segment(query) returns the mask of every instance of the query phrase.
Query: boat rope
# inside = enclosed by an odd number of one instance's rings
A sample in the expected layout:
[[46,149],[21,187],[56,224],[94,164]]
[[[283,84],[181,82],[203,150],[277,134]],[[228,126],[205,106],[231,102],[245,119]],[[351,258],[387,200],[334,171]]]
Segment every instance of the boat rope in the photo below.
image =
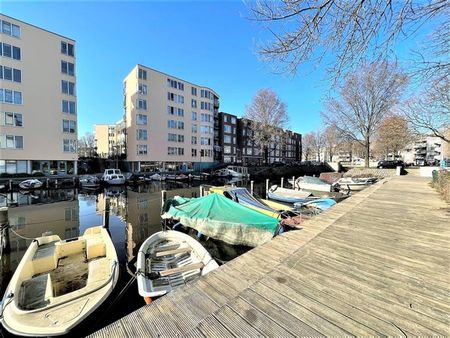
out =
[[31,240],[31,241],[35,240],[35,238],[27,237],[23,236],[19,234],[14,230],[12,226],[9,226],[9,228],[16,236],[26,240]]

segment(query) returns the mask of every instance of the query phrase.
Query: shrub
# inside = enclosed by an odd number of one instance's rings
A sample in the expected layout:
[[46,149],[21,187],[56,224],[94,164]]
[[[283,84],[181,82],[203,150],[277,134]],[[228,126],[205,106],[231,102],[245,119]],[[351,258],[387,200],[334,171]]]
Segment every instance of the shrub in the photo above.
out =
[[441,170],[434,174],[433,172],[433,180],[432,185],[443,197],[445,201],[450,202],[450,171]]

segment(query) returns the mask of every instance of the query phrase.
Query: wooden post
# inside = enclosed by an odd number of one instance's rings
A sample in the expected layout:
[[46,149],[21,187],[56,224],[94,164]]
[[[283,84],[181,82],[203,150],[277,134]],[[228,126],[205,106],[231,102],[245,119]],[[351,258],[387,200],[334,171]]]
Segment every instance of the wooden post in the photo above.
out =
[[4,253],[9,253],[10,251],[9,226],[8,228],[9,221],[8,216],[8,209],[7,207],[4,207],[0,208],[0,258],[4,258],[2,257]]
[[292,189],[295,190],[295,176],[293,176],[292,179]]
[[199,190],[199,196],[202,197],[203,197],[204,193],[204,189],[203,185],[200,185]]
[[9,181],[9,191],[11,191],[12,193],[13,187],[13,182],[11,178]]
[[49,189],[49,180],[50,179],[46,178],[46,188]]
[[55,179],[55,188],[58,188],[58,179]]
[[284,176],[283,178],[282,176],[281,181],[280,187],[283,188],[284,180]]
[[254,183],[253,179],[250,183],[250,190],[252,197],[254,194]]
[[266,198],[268,198],[267,195],[268,197],[269,185],[269,179],[266,179]]
[[105,208],[103,216],[103,227],[108,228],[109,228],[109,222],[110,204],[110,199],[109,197],[105,197]]
[[167,191],[165,190],[161,190],[161,211],[167,198]]

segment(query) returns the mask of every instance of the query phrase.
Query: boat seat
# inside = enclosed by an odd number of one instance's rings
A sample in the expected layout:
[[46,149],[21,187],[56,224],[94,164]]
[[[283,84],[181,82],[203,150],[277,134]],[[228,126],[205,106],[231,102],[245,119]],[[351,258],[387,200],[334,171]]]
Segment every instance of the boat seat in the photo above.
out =
[[51,243],[52,244],[46,244],[39,247],[35,253],[32,259],[33,273],[35,275],[51,271],[57,267],[58,259],[55,253],[55,244]]
[[88,239],[87,238],[86,249],[86,256],[87,260],[89,260],[100,257],[105,257],[106,255],[106,246],[104,242],[100,240]]
[[53,297],[53,289],[50,274],[46,273],[34,277],[30,279],[24,281],[21,285],[21,290],[19,300],[19,308],[26,310],[31,310],[41,308],[45,306],[49,303],[49,298]]
[[90,261],[88,265],[88,274],[87,285],[94,283],[103,281],[109,277],[111,273],[111,263],[110,259],[104,258],[101,258]]

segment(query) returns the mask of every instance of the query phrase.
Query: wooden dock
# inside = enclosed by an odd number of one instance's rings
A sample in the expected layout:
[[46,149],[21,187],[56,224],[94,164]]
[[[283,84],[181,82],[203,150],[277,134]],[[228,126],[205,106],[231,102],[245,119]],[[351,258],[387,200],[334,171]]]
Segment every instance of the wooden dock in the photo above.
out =
[[411,336],[450,336],[450,208],[429,185],[429,179],[405,176],[387,179],[351,197],[305,224],[303,230],[286,233],[224,265],[215,271],[191,284],[167,295],[91,335],[93,337],[136,337],[140,336],[235,337],[352,336]]

